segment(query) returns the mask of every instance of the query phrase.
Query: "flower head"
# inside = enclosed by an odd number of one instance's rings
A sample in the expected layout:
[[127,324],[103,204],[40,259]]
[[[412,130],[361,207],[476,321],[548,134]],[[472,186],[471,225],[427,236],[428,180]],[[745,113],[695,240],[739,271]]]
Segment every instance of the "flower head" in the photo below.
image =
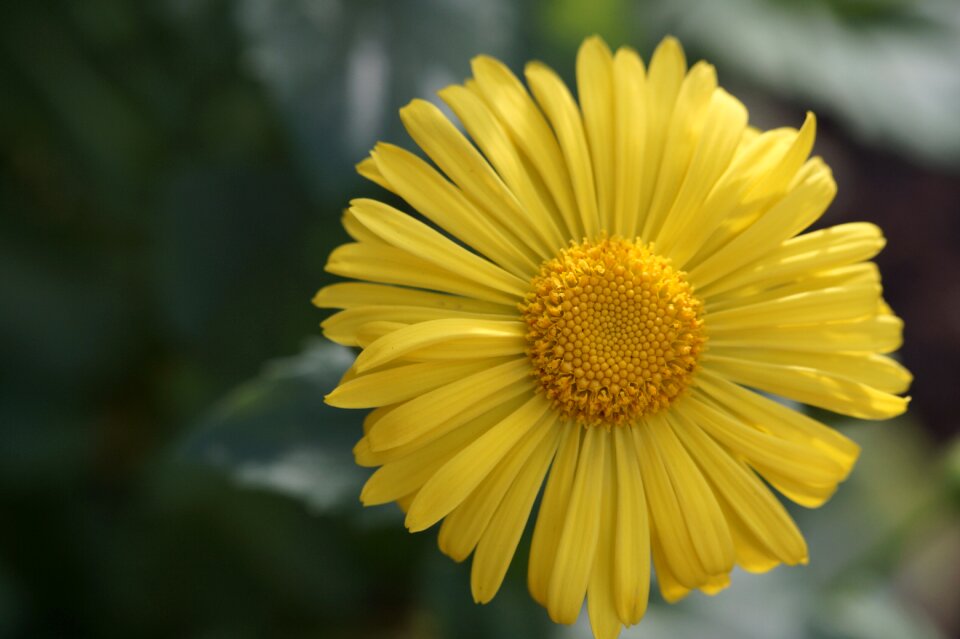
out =
[[431,103],[417,100],[400,110],[404,125],[435,167],[408,151],[382,143],[358,167],[360,173],[405,200],[424,220],[374,200],[354,200],[342,221],[354,240],[331,254],[327,270],[358,281],[324,287],[313,300],[319,307],[343,309],[322,324],[329,339],[363,349],[328,403],[347,408],[373,408],[355,452],[357,463],[377,468],[360,495],[366,505],[397,501],[412,532],[440,523],[439,548],[458,562],[473,554],[471,585],[475,600],[487,603],[498,590],[542,487],[529,558],[528,589],[558,623],[573,623],[585,599],[596,637],[613,637],[645,613],[652,569],[664,598],[672,602],[697,589],[713,595],[726,586],[735,564],[755,573],[808,561],[802,534],[763,480],[794,502],[813,508],[826,501],[852,469],[859,447],[832,429],[755,390],[859,418],[884,419],[904,412],[910,374],[886,354],[900,347],[902,323],[883,302],[878,271],[869,261],[885,244],[876,226],[854,222],[801,235],[825,210],[837,190],[828,166],[811,154],[816,123],[810,114],[801,127],[762,132],[748,126],[746,108],[717,85],[714,67],[700,61],[688,69],[679,43],[668,37],[658,47],[648,67],[628,48],[612,53],[600,39],[590,38],[577,57],[578,103],[555,73],[538,62],[525,67],[528,90],[503,64],[483,56],[473,60],[474,79],[439,91],[470,137],[466,136]]

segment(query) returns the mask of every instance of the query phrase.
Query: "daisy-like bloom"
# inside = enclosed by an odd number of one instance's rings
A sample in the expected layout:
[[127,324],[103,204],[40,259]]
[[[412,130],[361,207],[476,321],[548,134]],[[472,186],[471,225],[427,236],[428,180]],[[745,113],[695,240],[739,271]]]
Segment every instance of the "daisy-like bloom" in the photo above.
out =
[[475,601],[489,602],[500,586],[542,487],[529,556],[528,590],[557,623],[574,623],[585,599],[595,637],[608,638],[643,618],[653,571],[664,599],[673,603],[696,589],[713,594],[727,586],[734,565],[752,572],[808,562],[804,538],[767,484],[801,506],[819,507],[852,469],[859,447],[838,432],[768,397],[766,393],[858,418],[885,419],[904,412],[911,375],[886,354],[900,347],[902,323],[882,300],[879,272],[870,260],[885,244],[878,227],[852,222],[801,235],[825,210],[837,190],[828,166],[810,154],[816,128],[811,114],[801,127],[762,132],[748,125],[746,107],[718,86],[714,67],[701,61],[688,69],[680,44],[668,37],[656,49],[648,68],[630,48],[612,53],[599,38],[590,38],[579,50],[576,67],[578,103],[556,73],[536,61],[525,68],[526,88],[502,63],[483,55],[473,60],[473,78],[438,92],[467,135],[430,103],[416,99],[399,112],[407,130],[432,163],[394,145],[378,144],[358,172],[409,203],[414,215],[370,199],[353,200],[342,221],[354,241],[334,250],[326,269],[357,281],[324,287],[314,300],[318,307],[341,309],[322,324],[328,338],[363,350],[327,403],[344,408],[372,408],[355,451],[357,464],[377,468],[361,492],[364,505],[398,502],[411,532],[439,524],[439,548],[458,562],[473,554],[471,585]]

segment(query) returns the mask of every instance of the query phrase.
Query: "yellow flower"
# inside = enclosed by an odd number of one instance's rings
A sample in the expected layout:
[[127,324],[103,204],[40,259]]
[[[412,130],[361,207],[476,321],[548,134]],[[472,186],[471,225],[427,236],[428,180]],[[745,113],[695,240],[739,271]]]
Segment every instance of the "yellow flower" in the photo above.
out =
[[408,202],[418,217],[371,199],[354,199],[342,222],[354,240],[331,254],[327,270],[360,281],[326,286],[313,300],[318,307],[343,309],[322,324],[328,338],[363,350],[327,403],[344,408],[373,408],[354,453],[358,464],[377,468],[360,495],[366,506],[397,501],[414,533],[439,523],[439,548],[458,562],[473,554],[471,585],[475,601],[488,603],[500,586],[541,488],[545,484],[532,536],[528,580],[531,595],[561,624],[576,621],[585,597],[595,637],[613,637],[645,615],[652,568],[664,598],[673,603],[696,588],[712,595],[726,586],[735,564],[752,573],[807,562],[805,539],[763,481],[807,508],[822,505],[852,469],[859,447],[836,431],[749,388],[858,418],[883,419],[903,413],[911,374],[886,355],[901,344],[902,323],[882,300],[879,272],[870,260],[885,244],[877,226],[855,222],[799,235],[823,213],[837,190],[828,166],[810,154],[816,128],[811,114],[801,126],[761,132],[747,125],[746,107],[718,86],[714,67],[700,61],[688,69],[680,44],[668,37],[657,47],[648,69],[630,48],[612,53],[599,38],[589,38],[579,50],[576,69],[579,106],[555,72],[535,61],[524,69],[530,92],[502,63],[484,56],[473,59],[473,79],[438,92],[470,138],[427,101],[415,100],[399,112],[408,132],[436,167],[397,146],[379,143],[358,172]]

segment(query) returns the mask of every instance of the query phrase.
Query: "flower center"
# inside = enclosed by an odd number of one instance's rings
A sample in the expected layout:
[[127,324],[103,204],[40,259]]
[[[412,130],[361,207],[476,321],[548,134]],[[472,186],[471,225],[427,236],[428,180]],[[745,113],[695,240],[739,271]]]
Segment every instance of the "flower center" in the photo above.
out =
[[585,426],[619,426],[665,408],[689,385],[706,341],[702,316],[702,305],[682,271],[673,270],[668,260],[654,253],[641,243],[615,238],[573,245],[560,251],[557,257],[544,263],[520,308],[527,326],[528,353],[541,388],[563,414]]

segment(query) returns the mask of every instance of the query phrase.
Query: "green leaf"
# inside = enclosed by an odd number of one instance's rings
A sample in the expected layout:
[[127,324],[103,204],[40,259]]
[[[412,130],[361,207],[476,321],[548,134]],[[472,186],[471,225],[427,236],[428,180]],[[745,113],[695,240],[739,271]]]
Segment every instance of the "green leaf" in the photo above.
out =
[[349,507],[359,511],[358,495],[367,472],[353,464],[352,447],[361,434],[362,412],[341,410],[324,405],[323,398],[336,384],[354,358],[349,349],[318,340],[308,345],[302,354],[270,363],[259,377],[240,386],[221,401],[183,443],[182,452],[187,458],[225,468],[240,484],[267,488],[302,499],[318,513]]

